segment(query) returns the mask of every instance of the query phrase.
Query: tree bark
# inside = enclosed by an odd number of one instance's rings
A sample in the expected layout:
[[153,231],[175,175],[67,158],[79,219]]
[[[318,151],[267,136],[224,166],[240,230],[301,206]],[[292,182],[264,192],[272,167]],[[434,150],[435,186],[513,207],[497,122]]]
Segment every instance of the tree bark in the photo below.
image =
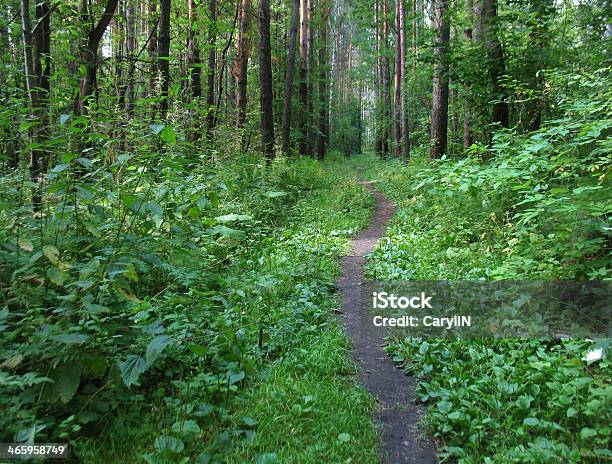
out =
[[448,48],[450,33],[450,24],[447,16],[448,10],[448,0],[434,0],[434,18],[435,42],[433,51],[434,57],[434,66],[431,121],[431,137],[430,158],[435,159],[440,157],[446,152],[447,144],[448,116],[449,74]]
[[198,17],[196,0],[188,0],[188,15],[189,25],[187,45],[187,67],[188,69],[191,94],[194,99],[198,99],[202,96],[201,87],[201,65],[199,44],[197,39],[198,35],[194,26]]
[[402,138],[401,143],[401,158],[405,161],[409,160],[410,152],[410,140],[409,136],[410,130],[409,125],[408,102],[407,45],[406,37],[405,12],[404,4],[403,0],[397,0],[399,5],[399,29],[400,51],[400,80],[403,86],[401,97],[401,134]]
[[[470,91],[468,83],[464,79],[463,86],[463,148],[466,149],[470,147],[474,142],[474,138],[472,134],[470,111]],[[472,0],[466,0],[465,9],[466,14],[473,22],[473,11]],[[463,31],[463,37],[467,43],[472,42],[472,28],[468,26]]]
[[206,101],[207,107],[207,131],[209,138],[212,136],[212,130],[214,126],[215,118],[215,82],[216,60],[216,30],[217,0],[209,0],[209,9],[208,14],[211,24],[209,29],[208,40],[209,49],[208,52],[207,87],[207,97]]
[[235,68],[237,72],[233,73],[237,83],[236,103],[237,109],[236,124],[238,128],[242,128],[246,120],[247,98],[247,90],[249,47],[247,33],[248,33],[249,21],[250,0],[241,0],[240,18],[240,22],[237,40],[237,54]]
[[328,0],[322,0],[321,11],[321,43],[319,53],[319,97],[320,101],[319,126],[319,134],[317,150],[318,159],[323,160],[326,152],[329,139],[329,94],[327,84],[329,79],[328,64],[328,27],[329,9]]
[[[118,4],[118,0],[108,0],[102,16],[95,27],[91,28],[84,48],[82,51],[83,61],[86,68],[86,74],[82,82],[81,93],[78,108],[81,115],[87,114],[87,108],[97,89],[97,78],[98,56],[99,44],[113,16]],[[88,11],[84,11],[84,17],[89,17]]]
[[169,66],[170,28],[171,0],[160,0],[160,20],[158,46],[158,65],[161,76],[161,88],[160,103],[159,107],[162,121],[166,119],[169,105],[169,83],[170,79]]
[[508,127],[509,121],[509,112],[506,92],[501,83],[501,79],[505,73],[505,60],[502,47],[498,35],[497,12],[497,0],[482,0],[483,6],[482,16],[483,18],[483,32],[489,65],[489,74],[492,84],[493,96],[494,100],[492,121],[499,124],[503,127]]
[[260,80],[261,132],[263,152],[267,162],[271,162],[274,157],[274,131],[273,108],[273,95],[271,57],[270,32],[270,5],[269,0],[260,0],[259,5],[259,38],[260,60]]
[[308,133],[308,116],[309,96],[308,92],[309,54],[308,44],[309,32],[309,0],[301,0],[300,9],[300,85],[299,90],[301,106],[300,130],[301,134],[299,148],[300,154],[309,155]]
[[383,132],[382,147],[383,157],[386,158],[390,152],[389,142],[390,140],[390,111],[391,103],[390,80],[390,66],[388,54],[388,40],[389,34],[388,13],[388,0],[382,0],[383,10],[382,17],[383,21],[382,40],[383,40],[382,47],[383,52],[382,67],[383,106]]
[[157,54],[158,32],[158,25],[159,19],[156,14],[156,9],[157,2],[154,0],[148,0],[148,14],[149,16],[147,24],[147,31],[150,38],[147,46],[147,50],[149,62],[149,95],[154,95],[157,75],[158,71],[157,64]]
[[42,196],[41,185],[42,175],[47,163],[44,145],[49,135],[49,108],[48,101],[50,86],[51,65],[50,60],[50,8],[47,0],[37,2],[35,10],[37,26],[32,33],[29,0],[22,0],[21,9],[24,49],[24,69],[26,76],[26,88],[31,107],[31,122],[30,135],[32,142],[30,161],[30,176],[34,185],[32,193],[32,203],[34,211],[40,211],[42,204]]
[[288,155],[290,151],[290,140],[292,108],[292,102],[293,84],[295,72],[296,50],[300,9],[300,0],[292,0],[289,36],[287,65],[284,88],[282,123],[282,150],[283,154]]
[[393,96],[393,152],[395,157],[399,158],[401,155],[401,94],[402,83],[401,78],[401,54],[400,31],[400,5],[403,0],[396,0],[395,5],[395,27],[396,31],[395,40],[395,54],[394,73]]

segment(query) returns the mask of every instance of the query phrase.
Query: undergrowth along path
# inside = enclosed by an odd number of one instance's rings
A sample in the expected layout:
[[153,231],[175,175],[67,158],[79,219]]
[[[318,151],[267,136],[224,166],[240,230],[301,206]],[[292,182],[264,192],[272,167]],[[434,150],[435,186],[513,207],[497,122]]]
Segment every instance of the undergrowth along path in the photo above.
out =
[[358,234],[353,241],[353,248],[351,254],[341,259],[342,273],[338,283],[342,303],[341,308],[342,319],[348,335],[352,342],[354,356],[360,368],[361,379],[368,390],[377,398],[376,421],[381,426],[382,444],[381,458],[389,464],[429,464],[437,462],[433,443],[425,438],[419,427],[422,411],[413,401],[417,380],[397,369],[382,347],[384,343],[383,334],[372,323],[368,309],[364,307],[361,295],[366,257],[373,249],[382,235],[388,222],[394,213],[394,205],[372,186],[373,182],[360,182],[375,196],[376,204],[369,226]]

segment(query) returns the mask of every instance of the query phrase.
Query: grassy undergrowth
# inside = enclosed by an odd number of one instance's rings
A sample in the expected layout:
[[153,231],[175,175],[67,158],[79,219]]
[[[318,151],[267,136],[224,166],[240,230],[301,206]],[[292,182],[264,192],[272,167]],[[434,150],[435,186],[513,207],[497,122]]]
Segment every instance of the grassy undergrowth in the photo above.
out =
[[[524,137],[511,132],[498,134],[490,148],[474,146],[471,155],[461,159],[448,159],[432,163],[416,150],[408,167],[395,162],[363,160],[368,177],[379,180],[378,185],[398,207],[387,233],[369,259],[368,276],[378,279],[423,280],[502,279],[609,279],[610,202],[608,137],[604,135],[612,122],[603,112],[609,105],[609,97],[602,97],[599,105],[589,106],[578,100],[568,105],[565,117],[548,123],[540,130]],[[389,340],[388,353],[408,371],[420,377],[417,400],[428,403],[427,427],[438,442],[443,462],[478,463],[508,463],[607,462],[612,456],[610,445],[612,414],[612,367],[606,358],[591,365],[581,359],[593,344],[582,340],[563,341],[543,340],[459,340],[406,338]]]
[[[50,196],[42,219],[26,211],[3,210],[2,287],[5,309],[0,312],[1,393],[0,435],[4,441],[68,441],[82,462],[152,463],[279,462],[376,462],[377,436],[370,419],[371,398],[353,382],[354,367],[347,350],[347,341],[335,322],[336,297],[333,291],[339,268],[335,259],[348,249],[351,235],[367,223],[373,199],[355,183],[353,170],[332,156],[324,167],[312,160],[278,160],[265,172],[255,159],[245,158],[189,170],[149,171],[124,159],[119,165],[88,173],[85,180],[73,174],[68,164],[58,167],[49,181]],[[3,183],[7,195],[19,195],[18,178]]]

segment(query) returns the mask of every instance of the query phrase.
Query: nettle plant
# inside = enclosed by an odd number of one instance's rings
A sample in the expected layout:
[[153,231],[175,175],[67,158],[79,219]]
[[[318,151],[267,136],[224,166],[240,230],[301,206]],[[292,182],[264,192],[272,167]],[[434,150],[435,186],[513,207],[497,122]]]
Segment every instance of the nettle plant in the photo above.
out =
[[[290,165],[281,161],[266,169],[257,157],[237,156],[228,161],[200,163],[182,153],[191,148],[171,126],[155,125],[135,134],[130,143],[131,152],[114,153],[101,135],[97,144],[105,156],[90,158],[71,153],[60,155],[44,179],[42,208],[35,212],[24,197],[29,188],[38,188],[19,175],[4,178],[0,216],[0,292],[3,306],[0,312],[0,343],[3,347],[0,375],[0,395],[5,399],[0,416],[0,435],[6,441],[67,439],[99,421],[126,402],[142,402],[144,397],[161,391],[141,387],[142,375],[148,375],[147,385],[168,384],[164,377],[179,373],[184,366],[200,365],[206,373],[193,384],[162,387],[175,392],[196,389],[213,403],[235,389],[254,366],[234,320],[226,315],[224,270],[266,234],[286,213],[278,205],[296,200],[307,181],[314,187],[321,178],[313,162]],[[81,122],[63,118],[67,146],[82,142]]]

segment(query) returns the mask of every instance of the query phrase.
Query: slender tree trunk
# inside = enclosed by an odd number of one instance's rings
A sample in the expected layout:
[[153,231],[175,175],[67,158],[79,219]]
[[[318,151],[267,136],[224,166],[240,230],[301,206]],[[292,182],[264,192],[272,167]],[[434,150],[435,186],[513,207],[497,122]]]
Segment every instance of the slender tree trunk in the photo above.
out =
[[497,0],[482,0],[483,4],[483,31],[489,64],[489,73],[492,84],[493,96],[495,101],[493,107],[493,122],[498,123],[503,127],[508,127],[509,121],[509,111],[506,92],[501,83],[501,79],[505,73],[505,59],[498,35]]
[[[101,18],[95,26],[89,32],[85,47],[82,51],[83,61],[86,68],[86,74],[83,80],[81,93],[78,107],[79,114],[83,115],[87,113],[87,108],[97,89],[98,52],[100,42],[117,8],[118,0],[108,0]],[[85,9],[83,16],[89,18],[89,12]]]
[[240,21],[239,30],[237,40],[236,72],[234,76],[237,82],[237,89],[236,100],[237,112],[236,123],[238,128],[242,128],[246,120],[247,98],[248,61],[249,57],[249,46],[247,34],[248,32],[250,8],[250,0],[241,0]]
[[274,158],[274,130],[273,107],[273,94],[271,58],[270,31],[270,5],[269,0],[259,0],[259,38],[260,60],[260,81],[261,87],[260,94],[261,116],[261,131],[263,151],[268,163]]
[[288,155],[290,151],[290,140],[292,108],[292,102],[293,84],[295,72],[295,66],[296,50],[300,9],[300,0],[292,0],[291,14],[289,36],[287,66],[284,88],[282,123],[282,150],[283,154]]
[[390,111],[391,103],[390,80],[390,66],[388,54],[389,37],[388,10],[388,0],[382,0],[383,8],[383,42],[382,47],[383,51],[382,70],[383,100],[383,134],[382,147],[383,155],[385,158],[389,155],[390,151],[389,143],[391,138],[390,127],[391,129],[391,116]]
[[376,118],[375,151],[379,157],[384,158],[383,144],[384,134],[384,110],[382,70],[382,39],[381,0],[375,0],[375,16],[376,38]]
[[158,52],[158,65],[161,76],[161,93],[159,106],[162,120],[166,120],[169,104],[169,83],[170,79],[169,64],[170,30],[171,0],[160,0],[160,18]]
[[393,152],[395,157],[399,158],[401,155],[401,94],[402,85],[401,74],[401,54],[400,31],[400,5],[403,0],[396,0],[395,5],[395,27],[396,31],[395,44],[394,84],[393,88]]
[[399,30],[400,52],[400,80],[403,84],[403,88],[400,96],[401,100],[400,111],[401,109],[401,158],[405,161],[409,160],[410,150],[408,103],[407,47],[405,17],[404,0],[397,0],[399,5]]
[[[470,147],[474,142],[474,138],[472,134],[472,130],[470,126],[471,122],[470,109],[470,88],[466,80],[464,80],[463,85],[463,148],[466,149]],[[474,18],[472,0],[466,0],[465,9],[466,14],[473,23],[473,16]],[[463,31],[463,37],[467,43],[472,42],[472,28],[468,26]]]
[[217,0],[209,0],[209,8],[208,15],[211,22],[208,38],[208,43],[209,47],[208,54],[207,85],[207,97],[206,101],[207,105],[207,132],[209,137],[211,137],[215,119],[215,82],[216,60],[216,30]]
[[198,36],[194,25],[198,18],[197,10],[198,6],[195,0],[188,0],[188,13],[189,25],[186,55],[187,59],[187,67],[189,75],[189,81],[192,95],[195,100],[201,97],[201,68],[200,51],[198,41]]
[[431,138],[430,157],[433,159],[441,157],[446,152],[447,144],[448,114],[449,82],[449,71],[448,48],[450,33],[450,24],[447,16],[448,10],[448,0],[434,0],[434,26],[435,32],[434,61],[434,65],[431,125]]
[[319,134],[317,151],[319,160],[323,160],[326,154],[329,137],[329,99],[327,83],[329,79],[328,64],[328,27],[329,9],[328,0],[322,0],[321,11],[321,24],[320,37],[321,43],[319,53],[319,95],[320,103],[319,126]]
[[156,0],[148,0],[148,14],[149,16],[147,24],[147,30],[149,37],[149,41],[147,45],[147,49],[149,64],[149,95],[155,95],[156,78],[158,73],[157,60],[158,26],[159,19],[157,15]]
[[128,73],[126,85],[126,100],[125,107],[127,115],[131,118],[134,109],[135,89],[134,77],[135,67],[133,64],[135,48],[136,48],[136,10],[134,0],[127,0],[126,11],[126,41],[125,39],[126,52],[128,59]]
[[24,48],[24,69],[26,76],[26,88],[31,107],[31,122],[30,135],[32,143],[30,162],[30,176],[34,185],[32,193],[32,204],[35,211],[40,211],[42,203],[42,194],[41,187],[42,175],[47,163],[44,145],[49,135],[49,108],[48,101],[50,86],[51,67],[50,58],[50,10],[48,0],[38,1],[35,8],[37,26],[32,34],[29,0],[21,0],[21,11]]
[[309,96],[308,92],[309,52],[308,48],[309,28],[309,0],[301,0],[300,9],[300,85],[299,89],[301,106],[301,112],[300,129],[301,135],[299,147],[300,154],[308,155],[308,105]]

